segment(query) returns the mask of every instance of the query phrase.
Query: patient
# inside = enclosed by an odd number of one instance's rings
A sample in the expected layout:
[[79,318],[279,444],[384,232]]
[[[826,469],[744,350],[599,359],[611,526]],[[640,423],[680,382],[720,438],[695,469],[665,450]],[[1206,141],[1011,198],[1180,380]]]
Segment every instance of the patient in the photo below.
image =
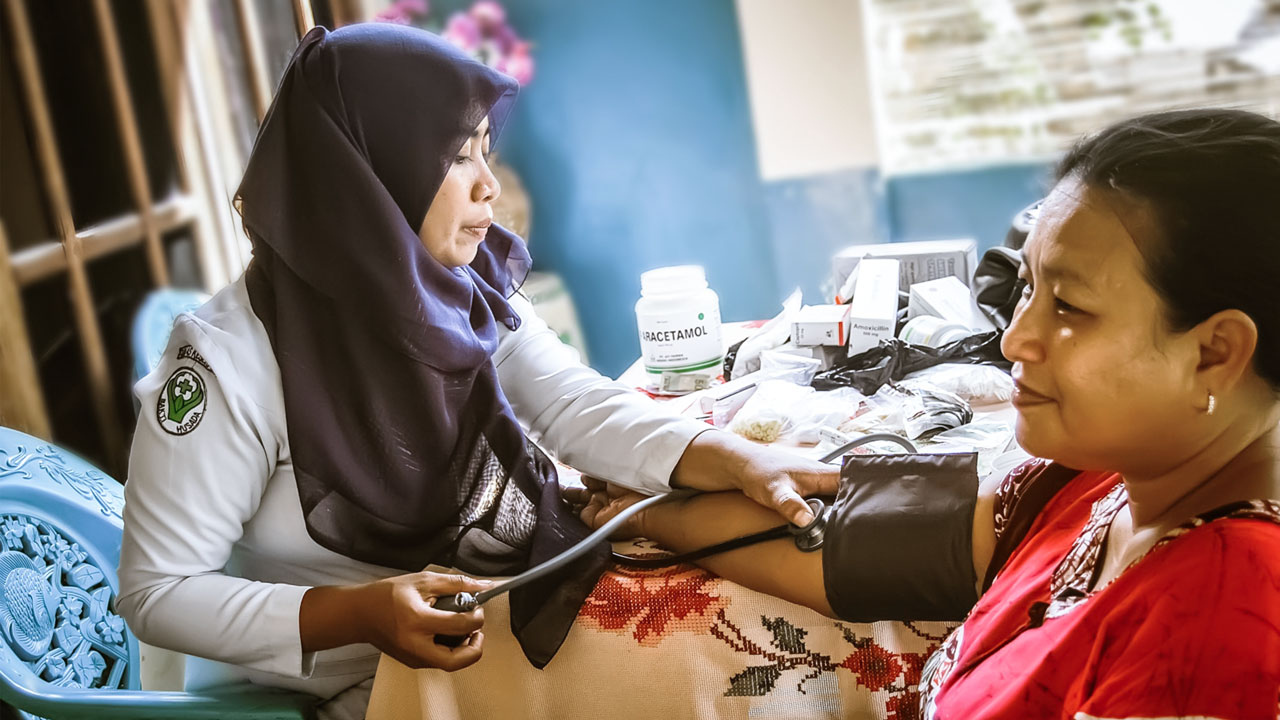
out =
[[[1124,121],[1082,141],[1067,154],[1022,256],[1025,288],[1001,348],[1013,365],[1018,442],[1037,458],[1007,476],[983,480],[974,512],[971,574],[981,598],[930,661],[921,684],[922,714],[928,718],[1118,718],[1151,717],[1276,718],[1280,686],[1280,305],[1275,293],[1280,272],[1280,124],[1261,116],[1231,110],[1195,110],[1150,115]],[[800,553],[790,541],[774,541],[709,558],[701,563],[724,577],[837,617],[832,599],[842,595],[840,566],[823,565],[823,552]],[[737,493],[715,493],[651,508],[630,523],[625,534],[650,537],[673,551],[689,550],[780,523],[777,515]],[[583,519],[597,527],[640,496],[594,483],[580,500]],[[892,551],[868,545],[866,555]]]

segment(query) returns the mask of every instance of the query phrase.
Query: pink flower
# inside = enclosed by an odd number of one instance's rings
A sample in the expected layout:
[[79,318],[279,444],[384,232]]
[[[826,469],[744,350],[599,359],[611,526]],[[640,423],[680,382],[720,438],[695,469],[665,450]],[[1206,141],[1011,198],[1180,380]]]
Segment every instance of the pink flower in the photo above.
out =
[[442,34],[446,39],[465,51],[472,52],[480,47],[481,35],[480,29],[473,18],[463,13],[455,13],[450,17]]
[[484,31],[488,34],[505,22],[505,10],[501,4],[493,0],[478,0],[470,9],[469,14]]
[[490,38],[500,49],[502,53],[509,53],[520,41],[519,37],[509,25],[503,24],[497,28],[491,35]]
[[429,8],[427,0],[398,0],[384,10],[375,15],[375,21],[406,25],[411,25],[415,16],[421,16],[427,14]]
[[392,6],[374,16],[375,22],[381,22],[405,25],[411,25],[410,18],[399,10],[397,6]]
[[534,72],[534,64],[527,43],[519,43],[512,53],[499,61],[497,69],[516,79],[521,86],[526,86],[532,81]]

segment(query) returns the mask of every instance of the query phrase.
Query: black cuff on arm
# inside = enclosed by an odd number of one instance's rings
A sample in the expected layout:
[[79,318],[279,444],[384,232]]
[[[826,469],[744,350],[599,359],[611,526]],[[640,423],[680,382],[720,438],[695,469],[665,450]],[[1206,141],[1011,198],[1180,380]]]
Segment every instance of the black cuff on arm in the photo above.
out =
[[976,453],[955,454],[849,455],[843,465],[840,489],[826,533],[823,562],[826,598],[841,619],[857,622],[884,620],[962,620],[977,600],[972,554],[972,528],[978,488]]

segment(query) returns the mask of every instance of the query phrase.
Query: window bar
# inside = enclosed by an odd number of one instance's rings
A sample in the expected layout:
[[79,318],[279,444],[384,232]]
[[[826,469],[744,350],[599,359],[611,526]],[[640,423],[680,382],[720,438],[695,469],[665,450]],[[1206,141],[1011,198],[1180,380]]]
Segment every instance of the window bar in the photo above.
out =
[[353,0],[331,0],[330,4],[335,28],[342,27],[359,21],[359,12],[356,6],[358,3]]
[[315,22],[310,0],[293,0],[294,15],[297,27],[297,34],[300,39],[315,26]]
[[[143,232],[140,215],[130,212],[76,231],[76,235],[80,242],[82,260],[86,262],[141,243]],[[23,287],[68,270],[67,256],[59,239],[35,244],[11,254],[11,266],[18,286]],[[195,218],[197,204],[188,196],[177,194],[153,206],[153,218],[157,231],[162,234],[192,222]]]
[[229,277],[210,287],[218,287],[238,275],[249,261],[249,240],[243,236],[238,216],[232,208],[232,194],[247,162],[247,157],[242,156],[232,122],[226,79],[220,62],[210,16],[211,8],[207,3],[192,3],[185,6],[188,11],[185,15],[174,14],[177,36],[184,39],[183,81],[190,88],[189,99],[199,143],[200,156],[206,172],[204,179],[208,189],[207,199],[209,210],[217,222],[220,241],[215,244],[223,267],[228,269]]
[[161,89],[168,115],[171,138],[178,163],[179,186],[184,198],[194,209],[192,231],[206,290],[221,287],[228,279],[228,272],[222,259],[210,246],[214,233],[210,209],[195,199],[209,197],[202,180],[205,176],[201,161],[203,152],[195,126],[194,105],[190,87],[184,80],[185,56],[176,39],[187,37],[176,30],[180,25],[170,12],[183,17],[189,10],[188,4],[163,0],[146,0],[148,19],[154,44],[161,81]]
[[271,102],[271,89],[266,68],[265,54],[261,42],[261,32],[251,0],[237,0],[235,9],[250,82],[255,109],[259,123],[264,119]]
[[158,288],[169,285],[168,271],[163,248],[154,217],[152,203],[152,192],[146,170],[137,122],[128,85],[116,27],[108,0],[94,0],[94,8],[123,151],[125,156],[128,181],[140,221],[148,264],[153,282]]
[[22,308],[22,301],[9,261],[9,252],[3,224],[0,224],[0,425],[13,428],[47,440],[51,438],[50,425],[39,382]]
[[22,0],[6,0],[12,30],[14,55],[32,126],[39,164],[50,206],[68,260],[68,276],[74,321],[80,337],[84,363],[87,370],[92,404],[106,451],[106,460],[112,471],[123,470],[123,436],[114,414],[113,393],[103,340],[95,312],[82,256],[81,242],[76,234],[56,140],[43,87],[29,20]]

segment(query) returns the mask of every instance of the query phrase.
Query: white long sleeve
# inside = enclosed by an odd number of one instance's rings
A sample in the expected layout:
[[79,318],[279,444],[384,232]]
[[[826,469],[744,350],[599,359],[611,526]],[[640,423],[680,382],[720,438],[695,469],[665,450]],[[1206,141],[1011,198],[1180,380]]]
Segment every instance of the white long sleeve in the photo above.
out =
[[503,335],[495,356],[500,384],[518,418],[528,426],[531,436],[567,464],[587,474],[650,494],[669,491],[671,472],[691,440],[711,426],[675,414],[626,385],[607,378],[582,364],[576,350],[560,341],[559,337],[537,316],[528,300],[517,294],[511,302],[524,320],[521,329]]
[[[209,325],[199,326],[191,317],[179,318],[160,366],[136,386],[141,410],[130,459],[126,498],[117,609],[140,639],[161,646],[262,671],[296,677],[305,676],[297,616],[305,586],[253,581],[224,574],[234,546],[241,538],[245,525],[257,512],[280,448],[261,407],[243,395],[238,369],[206,335]],[[157,409],[174,374],[186,370],[203,382],[203,401],[183,418],[190,424],[196,412],[202,414],[191,429],[175,435],[174,420],[158,417]],[[191,347],[208,359],[209,369],[191,357],[178,359],[179,348]]]

